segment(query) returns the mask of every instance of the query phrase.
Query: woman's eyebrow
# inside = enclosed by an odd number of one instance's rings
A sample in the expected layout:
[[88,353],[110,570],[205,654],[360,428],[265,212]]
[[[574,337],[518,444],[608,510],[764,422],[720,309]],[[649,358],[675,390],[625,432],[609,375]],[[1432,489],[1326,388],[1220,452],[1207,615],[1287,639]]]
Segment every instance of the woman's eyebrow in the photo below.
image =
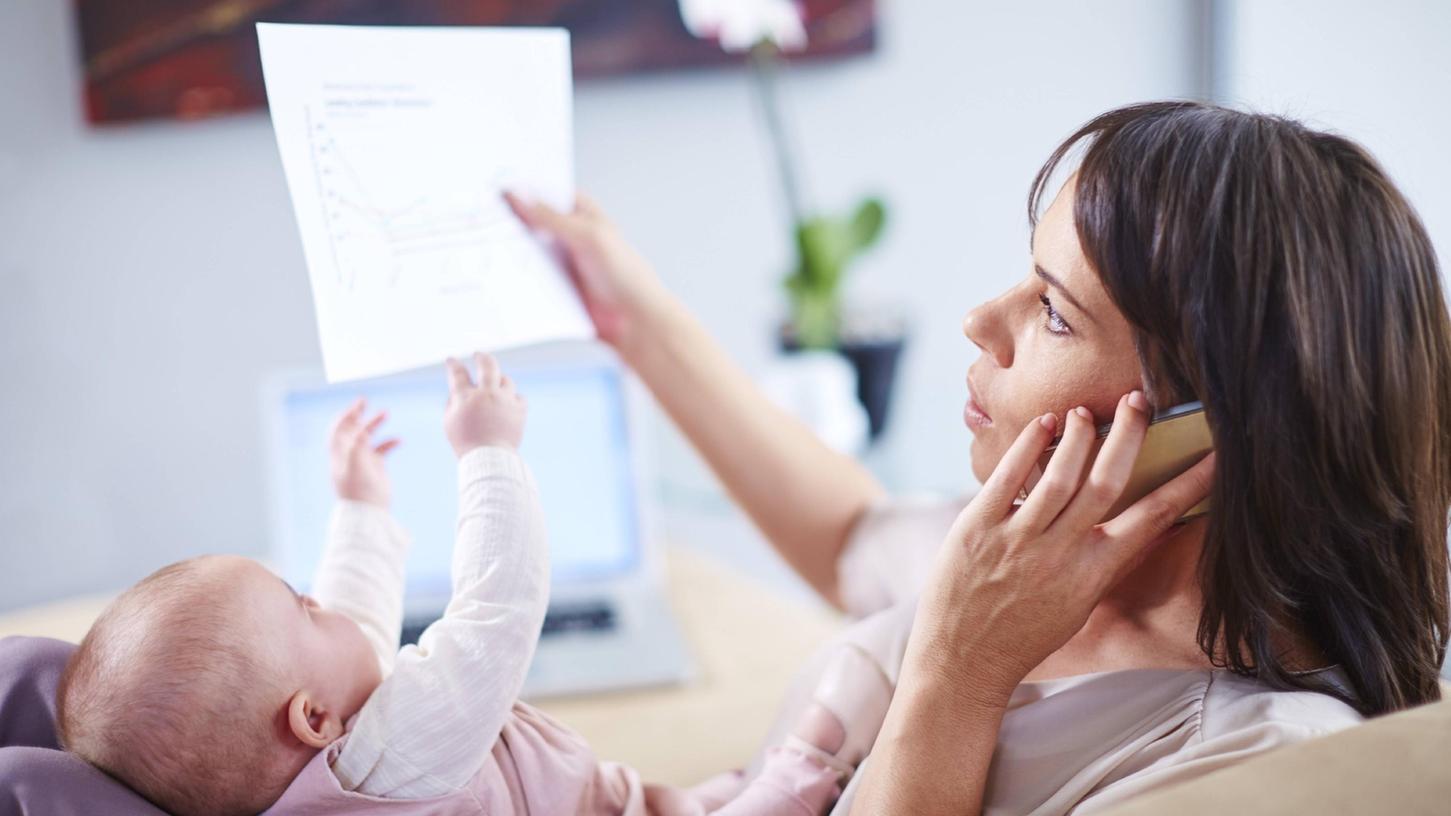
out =
[[1047,283],[1055,288],[1080,312],[1090,319],[1094,320],[1092,313],[1081,304],[1056,277],[1035,263],[1034,268],[1037,275]]

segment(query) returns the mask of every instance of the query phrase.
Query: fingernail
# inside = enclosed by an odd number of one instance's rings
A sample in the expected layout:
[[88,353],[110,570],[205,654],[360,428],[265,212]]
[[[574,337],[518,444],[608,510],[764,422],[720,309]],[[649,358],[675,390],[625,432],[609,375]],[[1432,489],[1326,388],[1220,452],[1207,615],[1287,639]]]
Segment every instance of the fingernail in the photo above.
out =
[[1078,406],[1073,410],[1077,415],[1092,422],[1093,417],[1091,412],[1085,406]]
[[1130,392],[1128,399],[1130,406],[1141,412],[1147,412],[1149,405],[1141,390],[1136,389]]
[[1039,421],[1048,431],[1052,432],[1056,429],[1057,423],[1056,415],[1051,412],[1040,417]]

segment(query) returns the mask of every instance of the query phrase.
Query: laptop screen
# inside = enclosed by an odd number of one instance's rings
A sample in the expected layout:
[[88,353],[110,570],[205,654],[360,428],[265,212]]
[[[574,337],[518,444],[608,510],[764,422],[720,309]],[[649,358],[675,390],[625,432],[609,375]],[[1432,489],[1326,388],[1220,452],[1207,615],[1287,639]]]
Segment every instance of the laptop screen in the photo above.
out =
[[[301,589],[309,586],[322,550],[334,501],[327,453],[328,437],[335,418],[359,395],[367,397],[369,414],[384,409],[389,416],[375,436],[378,441],[398,436],[402,443],[386,457],[393,490],[393,513],[413,540],[407,564],[407,596],[412,600],[448,598],[457,509],[456,459],[442,431],[442,414],[448,391],[441,366],[436,370],[361,383],[291,388],[282,393],[273,473],[280,517],[278,561],[285,578]],[[521,452],[537,482],[546,517],[554,583],[610,577],[633,569],[640,559],[640,536],[624,389],[619,370],[606,362],[505,368],[528,401],[528,415]]]

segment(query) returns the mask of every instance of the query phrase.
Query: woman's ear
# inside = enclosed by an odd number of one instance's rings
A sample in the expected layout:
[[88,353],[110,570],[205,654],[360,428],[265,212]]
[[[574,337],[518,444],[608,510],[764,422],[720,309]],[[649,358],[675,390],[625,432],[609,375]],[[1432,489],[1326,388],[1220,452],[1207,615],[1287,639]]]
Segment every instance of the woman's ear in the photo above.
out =
[[321,707],[306,690],[300,690],[291,697],[288,707],[288,720],[291,731],[295,737],[305,745],[318,749],[324,748],[343,734],[343,723],[337,714]]

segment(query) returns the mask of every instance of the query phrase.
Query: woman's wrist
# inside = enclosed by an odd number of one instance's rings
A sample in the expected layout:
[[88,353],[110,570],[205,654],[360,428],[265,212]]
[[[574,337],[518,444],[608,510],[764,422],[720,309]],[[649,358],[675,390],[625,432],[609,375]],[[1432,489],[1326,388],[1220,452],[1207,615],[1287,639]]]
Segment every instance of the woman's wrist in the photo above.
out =
[[624,362],[632,369],[643,376],[649,367],[651,355],[659,352],[663,344],[676,333],[682,317],[688,316],[682,304],[662,286],[652,286],[633,301],[616,337],[611,344]]
[[1012,677],[1013,672],[1002,669],[978,656],[959,658],[953,650],[941,648],[936,644],[928,643],[908,654],[903,670],[904,686],[912,694],[932,699],[957,711],[972,715],[1005,710],[1021,678]]
[[981,808],[986,781],[1007,701],[992,694],[976,695],[961,674],[943,671],[940,663],[910,660],[904,667],[885,723],[875,745],[853,807],[853,813],[886,814],[914,814],[927,812],[978,813]]
[[903,675],[931,692],[962,697],[961,704],[965,709],[984,710],[1004,707],[1027,672],[1000,647],[982,638],[981,623],[964,627],[958,615],[933,603],[932,598],[922,598],[904,659]]

